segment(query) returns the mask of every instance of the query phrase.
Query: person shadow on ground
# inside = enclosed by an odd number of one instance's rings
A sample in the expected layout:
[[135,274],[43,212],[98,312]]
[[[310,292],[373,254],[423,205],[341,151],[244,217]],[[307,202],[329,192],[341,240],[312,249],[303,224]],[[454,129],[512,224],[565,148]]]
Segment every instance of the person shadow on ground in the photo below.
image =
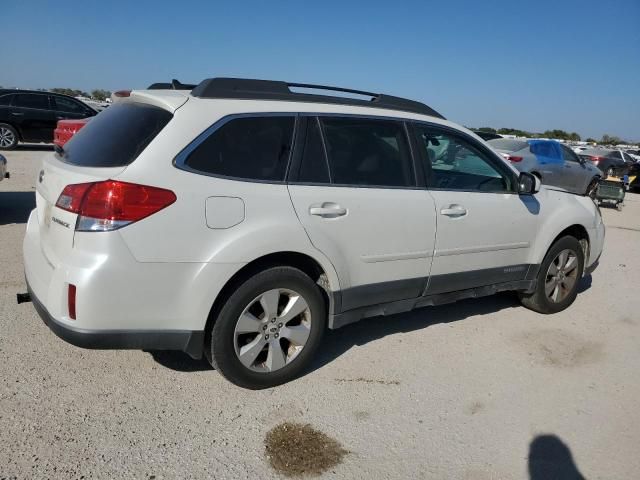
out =
[[573,459],[570,449],[561,439],[554,435],[545,434],[535,437],[530,444],[528,460],[528,465],[529,475],[531,480],[585,480],[585,478],[578,469]]

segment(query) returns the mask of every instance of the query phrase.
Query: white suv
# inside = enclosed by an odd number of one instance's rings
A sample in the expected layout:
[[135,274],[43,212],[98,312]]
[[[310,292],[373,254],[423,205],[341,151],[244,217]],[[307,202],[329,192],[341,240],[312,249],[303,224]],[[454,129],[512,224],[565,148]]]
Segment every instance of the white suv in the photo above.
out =
[[[473,133],[450,122],[424,104],[390,96],[351,91],[345,93],[369,96],[366,100],[316,93],[343,89],[268,81],[217,78],[205,80],[191,91],[163,90],[135,91],[98,115],[60,150],[45,159],[37,181],[36,208],[30,216],[24,242],[24,262],[29,292],[39,314],[55,333],[72,344],[90,348],[176,349],[199,359],[203,353],[221,374],[237,385],[250,388],[270,387],[294,378],[313,360],[325,328],[337,328],[360,319],[509,290],[518,291],[525,306],[547,314],[565,309],[575,300],[579,278],[596,264],[603,247],[604,225],[592,199],[542,187],[532,175],[518,172]],[[310,87],[316,94],[291,90]]]

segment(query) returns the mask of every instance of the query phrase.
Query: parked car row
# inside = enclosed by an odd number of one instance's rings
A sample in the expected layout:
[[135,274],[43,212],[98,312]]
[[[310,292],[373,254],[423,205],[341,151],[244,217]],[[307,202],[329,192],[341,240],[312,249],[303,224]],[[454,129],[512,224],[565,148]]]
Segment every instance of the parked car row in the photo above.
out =
[[[403,98],[325,86],[215,77],[184,91],[136,90],[92,119],[63,146],[45,157],[36,185],[36,207],[28,221],[24,243],[25,276],[33,306],[53,332],[73,344],[89,348],[121,348],[183,350],[196,359],[205,356],[228,380],[247,388],[266,388],[291,380],[308,367],[321,347],[323,332],[366,318],[510,290],[517,292],[524,306],[543,313],[556,313],[572,305],[582,276],[596,267],[604,243],[604,226],[598,209],[591,198],[541,186],[540,178],[514,168],[519,162],[506,160],[470,131],[449,121],[425,104]],[[371,99],[346,98],[335,93],[355,92]],[[306,87],[326,94],[293,92]]]

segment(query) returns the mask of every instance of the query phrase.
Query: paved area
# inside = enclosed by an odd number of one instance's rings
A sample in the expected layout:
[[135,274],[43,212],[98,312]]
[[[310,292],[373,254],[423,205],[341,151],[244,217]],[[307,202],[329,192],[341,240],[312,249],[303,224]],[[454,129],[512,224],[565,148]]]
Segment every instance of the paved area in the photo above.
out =
[[604,208],[608,236],[600,267],[582,285],[582,291],[571,309],[553,316],[542,316],[520,307],[511,295],[502,295],[362,322],[326,335],[323,352],[312,372],[298,380],[275,389],[255,392],[235,388],[204,363],[195,361],[180,353],[129,351],[87,351],[66,344],[46,329],[30,304],[16,305],[15,293],[25,291],[22,269],[21,243],[29,211],[33,206],[33,187],[42,157],[50,153],[43,147],[7,153],[12,178],[0,183],[0,478],[279,478],[265,457],[265,435],[284,421],[308,424],[337,441],[349,453],[323,474],[326,478],[541,479],[556,471],[563,479],[579,472],[588,479],[640,479],[640,196],[628,195],[623,212]]

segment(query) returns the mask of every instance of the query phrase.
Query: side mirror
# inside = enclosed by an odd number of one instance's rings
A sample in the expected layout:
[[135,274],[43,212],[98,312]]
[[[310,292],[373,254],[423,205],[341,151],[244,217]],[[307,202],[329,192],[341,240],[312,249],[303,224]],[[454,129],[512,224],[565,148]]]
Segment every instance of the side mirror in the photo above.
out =
[[536,193],[540,190],[541,184],[540,179],[536,176],[530,173],[526,172],[521,172],[518,181],[518,193],[522,195],[532,195]]

